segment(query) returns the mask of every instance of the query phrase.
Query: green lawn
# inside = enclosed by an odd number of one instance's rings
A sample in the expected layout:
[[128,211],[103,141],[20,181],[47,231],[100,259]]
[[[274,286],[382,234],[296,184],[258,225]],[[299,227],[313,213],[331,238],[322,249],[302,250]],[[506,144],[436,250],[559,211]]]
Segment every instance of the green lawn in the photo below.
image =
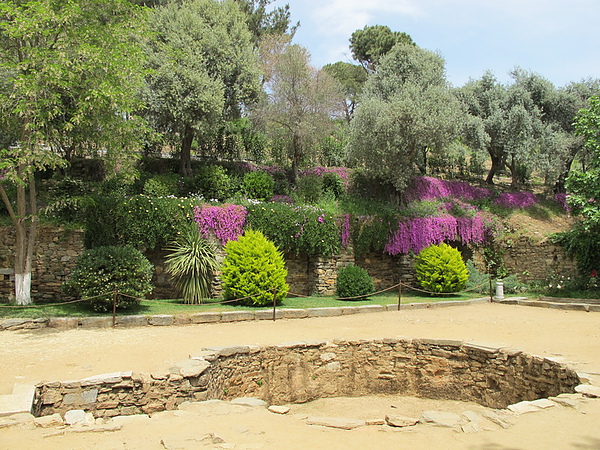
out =
[[[210,300],[206,303],[201,305],[190,305],[181,303],[181,299],[142,301],[138,307],[116,312],[120,315],[126,315],[141,314],[145,315],[168,314],[189,314],[210,311],[234,311],[272,308],[272,306],[258,307],[250,307],[233,304],[218,304],[218,300]],[[100,314],[90,309],[85,303],[78,303],[62,305],[58,305],[51,303],[46,303],[30,307],[9,307],[5,304],[0,304],[0,318],[31,318],[91,316]],[[305,308],[398,304],[398,293],[387,293],[371,297],[366,300],[343,301],[330,297],[317,297],[287,298],[278,304],[277,308]],[[402,303],[413,303],[466,300],[482,296],[478,294],[462,294],[430,297],[403,293]]]

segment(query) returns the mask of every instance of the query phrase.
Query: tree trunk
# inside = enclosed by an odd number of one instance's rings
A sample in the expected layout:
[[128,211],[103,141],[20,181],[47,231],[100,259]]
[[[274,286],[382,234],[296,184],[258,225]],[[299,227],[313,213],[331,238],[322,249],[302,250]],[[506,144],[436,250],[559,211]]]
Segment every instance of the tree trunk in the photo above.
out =
[[298,181],[299,177],[299,168],[302,152],[300,137],[297,133],[294,133],[293,138],[293,145],[292,168],[292,180],[294,185],[296,185]]
[[490,170],[486,179],[486,183],[492,185],[494,184],[493,177],[502,169],[503,165],[503,160],[502,156],[498,156],[496,155],[490,154],[492,163]]
[[191,157],[191,148],[194,136],[194,131],[190,126],[185,126],[182,138],[182,142],[180,160],[180,175],[184,177],[188,177],[192,176]]

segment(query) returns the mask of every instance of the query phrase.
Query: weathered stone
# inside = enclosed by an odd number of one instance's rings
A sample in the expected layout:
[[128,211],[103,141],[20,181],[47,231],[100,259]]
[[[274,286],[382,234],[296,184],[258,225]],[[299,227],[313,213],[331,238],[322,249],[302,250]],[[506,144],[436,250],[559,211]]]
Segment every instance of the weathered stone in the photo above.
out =
[[482,431],[481,430],[478,424],[474,422],[469,422],[461,426],[461,430],[465,433],[476,433],[480,431]]
[[397,415],[385,415],[385,423],[390,426],[395,427],[406,427],[413,426],[419,423],[419,419],[411,418],[403,416]]
[[306,310],[308,317],[324,317],[339,316],[343,314],[341,308],[331,307],[325,307],[321,308],[307,308]]
[[146,316],[142,315],[130,315],[126,316],[118,316],[116,319],[116,325],[126,327],[139,327],[148,325],[148,320]]
[[80,380],[80,384],[82,387],[87,386],[104,384],[108,384],[119,383],[123,381],[123,377],[129,375],[131,378],[131,372],[117,372],[111,373],[98,375],[90,377]]
[[232,322],[245,321],[254,320],[254,311],[227,311],[221,313],[221,322]]
[[267,403],[264,401],[260,399],[249,397],[242,397],[231,400],[230,403],[235,405],[239,405],[251,407],[267,407]]
[[579,401],[571,398],[563,398],[559,396],[557,397],[551,397],[548,399],[559,405],[576,409],[577,408],[579,407]]
[[278,310],[282,313],[283,318],[289,319],[293,319],[304,318],[308,317],[308,313],[306,309],[282,309]]
[[555,406],[555,403],[549,400],[550,399],[546,399],[542,398],[544,399],[540,399],[532,401],[530,403],[535,406],[539,408],[544,409]]
[[94,403],[97,401],[98,389],[92,389],[84,391],[73,393],[66,394],[63,399],[63,404],[68,405],[85,405]]
[[461,419],[459,415],[452,413],[448,412],[436,411],[424,411],[420,417],[419,422],[442,427],[447,427],[451,428],[456,426],[460,424]]
[[12,427],[28,425],[34,422],[36,418],[30,413],[16,413],[18,414],[13,414],[9,416],[4,417],[0,417],[0,428],[8,428]]
[[148,323],[153,326],[169,326],[174,324],[174,316],[172,315],[163,314],[159,315],[154,315],[149,317],[148,319]]
[[65,413],[64,420],[64,422],[68,425],[73,425],[75,424],[84,422],[86,418],[86,412],[82,410],[70,410]]
[[48,416],[36,417],[33,421],[37,427],[44,428],[59,427],[65,424],[63,419],[59,413],[55,413]]
[[48,326],[51,328],[70,329],[79,327],[79,318],[67,317],[54,317],[49,319]]
[[272,405],[268,407],[268,410],[273,413],[280,414],[286,414],[290,411],[290,407],[284,406],[283,406]]
[[541,408],[534,405],[528,401],[522,401],[515,404],[510,405],[506,408],[517,415],[534,412],[540,411]]
[[600,387],[589,385],[579,385],[574,388],[576,392],[581,394],[586,397],[595,398],[600,398]]
[[361,427],[366,426],[366,422],[364,420],[341,418],[317,417],[310,417],[306,420],[308,425],[312,425],[328,427],[349,430]]
[[203,373],[210,365],[210,363],[203,359],[187,359],[176,362],[169,370],[171,374],[177,374],[183,377],[197,377]]
[[79,320],[82,327],[85,328],[107,328],[112,327],[113,322],[112,321],[112,317],[83,317]]
[[210,323],[219,322],[221,319],[221,312],[207,312],[205,313],[198,313],[190,315],[191,323]]

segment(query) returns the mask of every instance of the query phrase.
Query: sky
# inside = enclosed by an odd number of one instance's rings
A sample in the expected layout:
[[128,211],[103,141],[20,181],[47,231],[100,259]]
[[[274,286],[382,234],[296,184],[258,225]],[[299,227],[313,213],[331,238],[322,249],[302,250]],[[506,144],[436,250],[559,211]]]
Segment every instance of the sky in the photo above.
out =
[[312,55],[312,64],[317,67],[339,61],[354,62],[349,47],[349,40],[353,32],[368,25],[387,25],[391,30],[408,33],[419,47],[440,53],[445,58],[447,79],[455,87],[461,86],[471,79],[478,79],[489,69],[500,82],[510,83],[510,71],[516,67],[540,74],[558,87],[587,78],[600,78],[600,0],[276,0],[270,6],[275,7],[289,4],[293,23],[301,22],[293,42],[307,48]]

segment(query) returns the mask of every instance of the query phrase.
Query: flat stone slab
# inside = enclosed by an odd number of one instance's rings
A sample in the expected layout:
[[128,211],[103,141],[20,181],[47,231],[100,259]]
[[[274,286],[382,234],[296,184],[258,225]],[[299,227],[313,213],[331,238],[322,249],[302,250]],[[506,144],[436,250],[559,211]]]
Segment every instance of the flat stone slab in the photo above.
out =
[[395,415],[385,415],[385,423],[390,426],[395,427],[406,427],[413,426],[419,423],[419,419],[411,418],[405,416]]
[[31,385],[15,384],[12,394],[4,395],[0,395],[0,417],[24,413],[30,413],[32,408],[35,392],[35,386]]
[[171,374],[180,375],[184,377],[197,377],[203,373],[210,365],[210,363],[203,359],[187,359],[176,362],[169,370]]
[[293,309],[290,308],[286,309],[282,309],[278,310],[282,313],[283,318],[289,319],[293,319],[304,318],[308,317],[308,313],[306,309]]
[[453,413],[440,411],[424,411],[421,416],[419,420],[420,423],[429,424],[435,426],[445,427],[452,428],[458,425],[461,421],[461,417],[458,415]]
[[537,400],[531,401],[531,404],[539,408],[544,409],[548,408],[553,407],[557,404],[548,399],[543,398]]
[[221,312],[206,312],[202,313],[191,314],[190,317],[192,323],[213,323],[221,321]]
[[306,423],[309,425],[313,425],[341,429],[345,430],[349,430],[361,427],[366,426],[366,421],[357,419],[340,418],[318,417],[309,417]]
[[254,311],[227,311],[221,313],[221,322],[228,322],[245,321],[254,320]]
[[37,427],[46,428],[58,427],[64,425],[64,421],[62,417],[59,413],[55,413],[47,416],[37,417],[34,420],[34,422]]
[[79,318],[69,317],[55,317],[49,319],[48,326],[51,328],[70,329],[79,327]]
[[338,307],[324,307],[322,308],[307,308],[306,310],[308,317],[327,317],[338,316],[342,315],[342,309]]
[[532,402],[528,401],[523,401],[508,406],[507,409],[512,412],[518,415],[524,414],[526,413],[537,412],[542,409],[536,406]]
[[251,407],[267,407],[267,403],[264,401],[260,399],[249,397],[242,397],[231,400],[230,403],[235,405],[239,405]]
[[175,320],[174,316],[172,315],[153,315],[148,318],[148,322],[150,325],[157,326],[166,326],[173,325]]
[[113,322],[111,317],[84,317],[80,319],[81,326],[85,328],[107,328],[112,327]]
[[574,388],[576,392],[581,394],[586,397],[595,398],[600,398],[600,387],[598,387],[590,385],[579,385]]
[[268,407],[268,411],[269,411],[276,414],[286,414],[290,411],[290,407],[284,406],[283,406],[272,405]]
[[118,316],[116,319],[116,325],[119,326],[129,327],[148,326],[148,320],[146,316],[142,315],[132,315],[130,316]]

